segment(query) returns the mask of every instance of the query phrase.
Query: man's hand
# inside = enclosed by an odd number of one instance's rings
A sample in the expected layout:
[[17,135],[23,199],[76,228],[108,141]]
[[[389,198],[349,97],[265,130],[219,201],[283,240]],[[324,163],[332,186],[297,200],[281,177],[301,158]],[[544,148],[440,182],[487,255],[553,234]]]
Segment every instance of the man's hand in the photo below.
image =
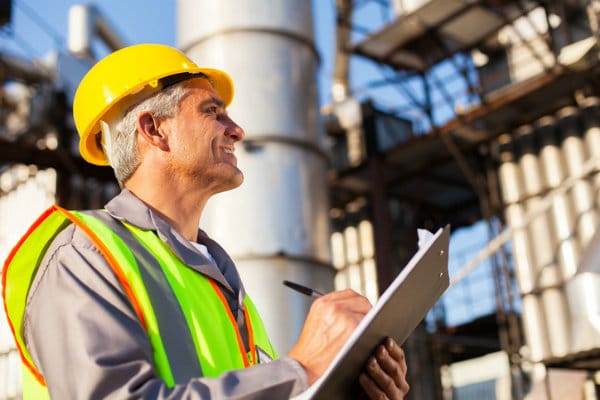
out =
[[[321,376],[337,354],[343,345],[367,312],[371,309],[371,304],[366,298],[351,290],[346,290],[333,292],[315,300],[312,304],[299,339],[295,346],[289,351],[289,356],[297,360],[306,370],[309,385]],[[386,360],[391,359],[387,356]]]
[[402,400],[409,390],[409,386],[406,379],[407,366],[404,353],[398,344],[392,339],[388,337],[375,351],[372,357],[368,360],[363,373],[359,376],[359,381],[367,397],[373,400]]
[[[309,312],[299,339],[288,355],[297,360],[306,370],[309,385],[313,384],[324,372],[367,312],[371,309],[371,305],[367,299],[352,290],[348,289],[341,291],[333,292],[314,301]],[[378,346],[364,368],[364,372],[359,376],[359,381],[364,391],[362,395],[374,400],[386,399],[393,400],[403,399],[410,388],[406,380],[407,366],[403,350],[393,339],[387,338],[382,344]]]

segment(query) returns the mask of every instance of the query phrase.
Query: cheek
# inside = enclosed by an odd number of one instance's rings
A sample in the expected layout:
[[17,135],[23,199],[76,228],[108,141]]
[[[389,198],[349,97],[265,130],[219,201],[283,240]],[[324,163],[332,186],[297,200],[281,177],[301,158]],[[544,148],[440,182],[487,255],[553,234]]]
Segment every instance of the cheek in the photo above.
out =
[[199,130],[197,134],[196,140],[204,147],[216,149],[220,142],[219,138],[223,135],[226,129],[224,125],[219,122],[215,120],[211,120],[202,123]]
[[185,145],[180,148],[181,157],[185,160],[198,164],[207,163],[214,159],[218,147],[218,143],[212,136],[200,133],[188,139]]
[[196,162],[200,159],[208,159],[214,155],[219,143],[218,139],[219,133],[225,131],[225,126],[218,121],[211,118],[189,118],[179,122],[174,133],[171,148],[177,152],[179,157],[183,160],[195,160]]

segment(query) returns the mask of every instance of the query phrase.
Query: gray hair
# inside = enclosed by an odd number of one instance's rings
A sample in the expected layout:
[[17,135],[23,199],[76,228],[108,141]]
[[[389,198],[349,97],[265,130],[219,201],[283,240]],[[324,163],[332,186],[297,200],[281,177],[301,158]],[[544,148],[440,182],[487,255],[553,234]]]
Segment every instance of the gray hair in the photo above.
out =
[[136,146],[137,128],[137,116],[143,112],[149,112],[158,120],[175,116],[178,111],[180,102],[187,91],[185,87],[185,80],[168,87],[132,106],[121,115],[123,116],[112,121],[107,121],[109,137],[103,140],[103,147],[118,182],[121,188],[138,168],[140,162]]

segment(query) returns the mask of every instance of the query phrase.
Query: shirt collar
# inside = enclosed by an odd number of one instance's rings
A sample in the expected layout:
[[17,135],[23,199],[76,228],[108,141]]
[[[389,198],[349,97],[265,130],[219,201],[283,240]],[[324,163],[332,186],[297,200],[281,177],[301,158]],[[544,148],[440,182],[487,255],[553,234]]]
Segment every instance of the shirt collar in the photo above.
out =
[[[200,251],[196,249],[157,212],[152,209],[146,204],[127,189],[123,189],[121,193],[108,202],[105,206],[108,213],[119,221],[126,222],[141,229],[155,231],[159,238],[166,243],[185,264],[199,272],[219,282],[228,290],[233,292],[233,289],[221,271],[204,256]],[[224,258],[220,253],[217,261],[232,262],[226,254]],[[198,238],[208,238],[205,233],[199,230]]]
[[105,207],[110,215],[119,220],[130,224],[145,230],[158,230],[152,214],[154,214],[152,210],[143,202],[127,189],[123,189],[121,193],[108,202]]

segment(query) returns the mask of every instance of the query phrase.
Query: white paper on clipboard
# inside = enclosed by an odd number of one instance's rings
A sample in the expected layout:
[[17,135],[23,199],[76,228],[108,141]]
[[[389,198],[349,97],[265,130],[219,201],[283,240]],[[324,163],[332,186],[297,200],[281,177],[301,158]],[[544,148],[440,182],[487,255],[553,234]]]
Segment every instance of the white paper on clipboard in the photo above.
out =
[[355,397],[358,386],[358,377],[373,350],[388,336],[393,338],[401,345],[425,316],[428,310],[432,307],[449,285],[448,266],[448,253],[450,228],[448,224],[445,228],[441,228],[421,245],[419,249],[366,315],[340,351],[324,374],[308,390],[293,398],[295,400],[326,400],[347,399]]

